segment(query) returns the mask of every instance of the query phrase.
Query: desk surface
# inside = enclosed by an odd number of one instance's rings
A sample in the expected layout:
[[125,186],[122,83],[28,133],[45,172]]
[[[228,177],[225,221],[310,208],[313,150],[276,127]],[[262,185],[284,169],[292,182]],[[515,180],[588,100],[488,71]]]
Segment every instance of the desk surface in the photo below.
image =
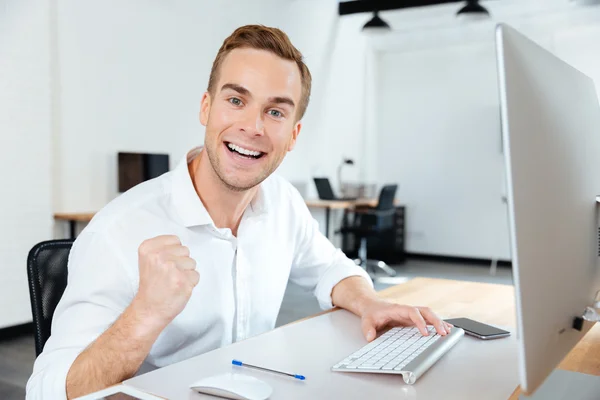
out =
[[82,222],[89,222],[94,217],[95,213],[96,212],[89,212],[87,213],[55,213],[54,215],[54,219],[59,220],[73,221]]
[[[432,398],[456,398],[517,399],[517,366],[516,333],[509,338],[492,341],[481,341],[467,336],[433,367],[413,386],[405,385],[400,376],[365,374],[333,373],[329,367],[364,344],[358,318],[343,310],[334,310],[274,330],[258,336],[134,378],[124,383],[145,391],[168,398],[209,399],[186,389],[193,380],[231,370],[230,361],[234,358],[307,375],[307,382],[298,382],[274,375],[243,369],[237,370],[267,381],[274,389],[273,399],[284,398],[390,398],[401,399]],[[382,291],[380,296],[401,303],[429,306],[445,318],[464,316],[505,327],[515,326],[515,309],[514,290],[512,286],[423,278],[416,278],[408,282]],[[596,325],[559,366],[564,369],[600,375],[600,326]],[[477,376],[477,380],[471,378],[465,386],[465,377]]]
[[345,209],[350,208],[357,206],[368,206],[373,207],[377,206],[378,199],[370,199],[361,199],[344,201],[336,200],[330,200],[310,199],[305,201],[308,207],[315,208]]
[[[386,289],[380,292],[383,297],[409,304],[426,304],[433,309],[440,315],[452,317],[466,316],[486,323],[514,327],[516,326],[514,287],[503,285],[494,285],[442,280],[429,280],[426,288],[415,278],[402,286],[400,285]],[[583,338],[559,365],[560,369],[600,376],[600,324],[596,324]],[[517,400],[521,392],[518,387],[513,393],[509,400]],[[499,298],[505,299],[499,308],[497,302]],[[447,302],[449,298],[463,300]],[[432,297],[432,293],[437,293],[437,297]]]
[[[448,317],[455,317],[466,316],[490,324],[516,327],[516,321],[514,286],[484,284],[433,279],[428,279],[427,285],[420,282],[425,278],[418,278],[401,285],[389,288],[379,292],[382,296],[395,301],[410,304],[426,304],[439,314]],[[560,369],[600,376],[600,323],[597,323],[559,365]],[[521,390],[517,388],[509,400],[517,400]],[[450,303],[447,299],[454,299]]]

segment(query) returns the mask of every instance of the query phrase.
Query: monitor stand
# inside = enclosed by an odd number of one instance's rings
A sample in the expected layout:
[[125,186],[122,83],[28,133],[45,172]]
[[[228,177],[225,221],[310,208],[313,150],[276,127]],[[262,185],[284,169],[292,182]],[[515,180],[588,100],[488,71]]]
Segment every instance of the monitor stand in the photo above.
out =
[[600,376],[595,376],[587,374],[563,370],[559,369],[555,369],[547,379],[532,396],[526,396],[522,394],[519,396],[519,400],[557,400],[561,399],[578,400],[598,400],[600,392]]

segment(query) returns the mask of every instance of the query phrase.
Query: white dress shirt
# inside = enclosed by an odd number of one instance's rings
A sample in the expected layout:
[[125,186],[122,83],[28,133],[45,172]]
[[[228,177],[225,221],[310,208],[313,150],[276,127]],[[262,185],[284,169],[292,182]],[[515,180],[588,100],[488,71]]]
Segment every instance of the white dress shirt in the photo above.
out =
[[27,384],[27,399],[66,399],[65,386],[67,373],[77,356],[118,318],[133,299],[139,284],[138,247],[146,239],[167,234],[178,236],[196,261],[200,279],[186,307],[162,332],[152,347],[145,361],[145,369],[165,366],[264,332],[274,328],[288,279],[312,291],[323,309],[332,308],[331,292],[334,286],[348,276],[362,276],[372,284],[367,274],[337,249],[321,234],[304,201],[292,185],[276,175],[272,175],[261,183],[257,195],[244,212],[236,237],[227,229],[217,229],[194,188],[188,169],[188,163],[203,150],[198,148],[191,151],[173,171],[139,185],[118,197],[99,212],[75,241],[69,259],[67,288],[56,309],[52,323],[52,334],[35,363],[33,373]]

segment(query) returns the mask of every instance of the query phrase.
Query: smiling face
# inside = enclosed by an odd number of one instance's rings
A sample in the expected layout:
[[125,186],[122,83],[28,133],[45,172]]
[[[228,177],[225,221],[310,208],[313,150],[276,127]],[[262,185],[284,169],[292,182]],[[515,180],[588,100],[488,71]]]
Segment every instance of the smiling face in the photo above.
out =
[[296,118],[301,98],[301,78],[299,68],[295,62],[281,58],[271,52],[249,48],[237,48],[228,53],[220,67],[218,81],[212,91],[203,95],[200,116],[201,123],[206,126],[205,149],[212,167],[222,183],[231,190],[244,191],[253,188],[269,176],[281,163],[287,152],[292,150],[302,125]]

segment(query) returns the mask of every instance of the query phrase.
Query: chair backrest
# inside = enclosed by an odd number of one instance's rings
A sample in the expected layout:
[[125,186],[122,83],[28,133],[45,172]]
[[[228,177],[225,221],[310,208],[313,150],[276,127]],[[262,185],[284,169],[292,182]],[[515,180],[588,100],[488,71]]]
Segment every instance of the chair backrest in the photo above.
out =
[[398,186],[397,184],[389,184],[391,185],[386,185],[382,187],[379,198],[378,203],[376,207],[377,210],[384,211],[390,210],[394,208],[394,201]]
[[335,200],[335,195],[333,191],[332,187],[328,178],[314,178],[315,185],[318,193],[319,199],[324,200]]
[[32,313],[35,330],[35,338],[36,356],[40,354],[50,334],[52,320],[55,309],[62,296],[67,284],[67,267],[69,254],[74,240],[46,240],[37,244],[30,250],[27,261],[27,269]]

